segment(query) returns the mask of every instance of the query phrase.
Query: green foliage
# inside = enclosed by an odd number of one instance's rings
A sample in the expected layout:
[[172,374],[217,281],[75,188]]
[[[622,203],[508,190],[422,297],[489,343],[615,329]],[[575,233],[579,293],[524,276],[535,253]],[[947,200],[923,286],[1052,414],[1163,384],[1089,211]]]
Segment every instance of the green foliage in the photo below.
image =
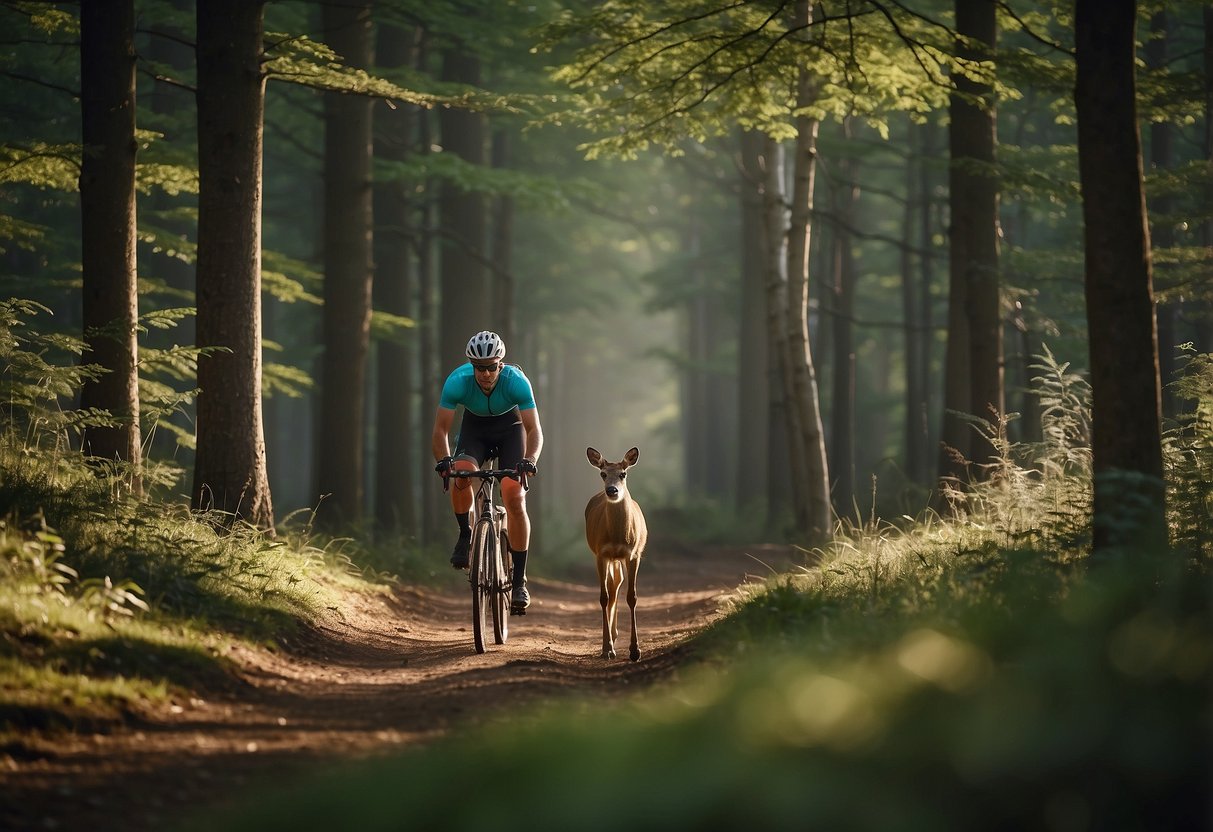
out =
[[[438,93],[423,92],[400,85],[360,68],[350,67],[329,47],[304,35],[267,32],[265,70],[269,78],[327,91],[364,95],[426,108],[441,106],[481,110],[515,110],[515,103],[508,97],[459,85],[443,85],[430,81],[430,87],[439,88]],[[411,82],[422,82],[426,80],[422,75],[408,75]]]
[[[950,59],[944,28],[899,6],[863,3],[851,5],[842,16],[821,15],[804,31],[791,26],[789,7],[750,3],[715,6],[692,0],[656,7],[638,0],[616,0],[576,15],[567,13],[546,28],[539,49],[552,49],[569,40],[582,45],[573,60],[555,70],[554,76],[577,93],[554,119],[588,126],[599,136],[584,146],[590,158],[609,153],[630,158],[653,144],[675,155],[684,140],[700,142],[738,127],[760,130],[779,140],[795,136],[794,118],[804,114],[820,120],[858,115],[886,136],[888,113],[903,110],[922,114],[946,104],[945,68],[984,74],[989,69],[976,64],[961,66]],[[812,74],[816,94],[806,113],[798,113],[794,100],[799,71]]]
[[0,669],[0,722],[33,727],[112,719],[184,690],[226,685],[228,666],[223,656],[233,640],[282,640],[337,608],[342,588],[375,591],[364,581],[358,581],[348,555],[319,548],[299,534],[276,540],[243,525],[231,529],[177,503],[133,502],[116,486],[121,472],[97,472],[79,454],[32,451],[0,436]]
[[99,365],[66,363],[84,352],[82,339],[62,335],[41,333],[27,327],[27,319],[50,310],[32,301],[10,299],[0,303],[0,395],[5,407],[3,415],[4,433],[11,438],[19,432],[24,435],[24,447],[30,452],[47,446],[62,450],[69,432],[78,432],[89,426],[111,425],[112,421],[107,413],[90,409],[66,411],[59,406],[60,399],[71,399],[84,381],[99,377],[104,371]]
[[35,141],[30,147],[0,146],[0,184],[13,183],[23,183],[37,188],[71,192],[75,192],[80,174],[80,148],[79,144],[55,145]]

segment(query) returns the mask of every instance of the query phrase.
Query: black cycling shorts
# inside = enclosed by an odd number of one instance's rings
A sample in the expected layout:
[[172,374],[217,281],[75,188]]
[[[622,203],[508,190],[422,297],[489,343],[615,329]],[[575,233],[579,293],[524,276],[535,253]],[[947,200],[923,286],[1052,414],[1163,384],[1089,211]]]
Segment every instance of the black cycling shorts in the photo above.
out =
[[499,468],[515,468],[523,458],[525,434],[519,411],[516,407],[505,413],[492,416],[479,416],[465,410],[462,420],[454,454],[456,458],[463,456],[472,458],[479,467],[483,467],[485,460],[491,458],[497,459]]

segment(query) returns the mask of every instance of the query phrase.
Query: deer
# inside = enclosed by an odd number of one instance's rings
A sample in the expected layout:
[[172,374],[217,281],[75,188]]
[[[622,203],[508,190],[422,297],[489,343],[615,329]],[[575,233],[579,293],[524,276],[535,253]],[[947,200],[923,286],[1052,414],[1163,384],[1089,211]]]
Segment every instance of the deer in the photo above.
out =
[[639,449],[632,447],[619,462],[608,462],[596,449],[589,447],[586,452],[589,462],[600,470],[603,483],[603,489],[591,497],[586,506],[585,513],[587,543],[595,557],[599,580],[603,638],[601,657],[608,660],[616,657],[614,645],[617,634],[617,603],[626,568],[628,583],[627,598],[631,619],[631,637],[629,654],[631,661],[639,661],[641,654],[638,642],[636,615],[637,591],[637,575],[648,534],[645,518],[639,504],[630,496],[625,480],[628,469],[638,463]]

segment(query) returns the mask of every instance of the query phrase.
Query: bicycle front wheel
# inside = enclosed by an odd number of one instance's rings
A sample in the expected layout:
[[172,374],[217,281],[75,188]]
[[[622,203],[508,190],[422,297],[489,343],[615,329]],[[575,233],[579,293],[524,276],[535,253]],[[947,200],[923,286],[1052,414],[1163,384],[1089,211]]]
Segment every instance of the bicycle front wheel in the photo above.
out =
[[508,549],[508,543],[505,533],[500,532],[498,544],[493,547],[494,553],[490,560],[491,568],[489,578],[495,644],[504,644],[508,636],[508,610],[510,585],[507,576],[505,560]]
[[490,568],[496,546],[492,527],[488,520],[480,520],[476,524],[472,542],[469,578],[472,595],[472,610],[474,645],[477,653],[486,653],[486,613],[491,603],[492,586]]

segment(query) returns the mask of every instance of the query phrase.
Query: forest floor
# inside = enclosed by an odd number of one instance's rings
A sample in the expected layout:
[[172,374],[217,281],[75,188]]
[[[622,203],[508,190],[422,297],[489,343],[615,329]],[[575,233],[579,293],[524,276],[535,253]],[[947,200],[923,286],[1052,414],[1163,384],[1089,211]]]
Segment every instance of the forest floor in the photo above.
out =
[[259,783],[282,781],[294,772],[311,771],[346,760],[436,741],[454,728],[556,698],[635,691],[678,672],[687,640],[722,614],[722,605],[743,583],[788,570],[798,557],[790,547],[759,546],[694,550],[652,545],[640,570],[638,614],[642,660],[628,662],[627,604],[620,598],[619,660],[601,659],[601,618],[596,580],[589,562],[584,575],[565,580],[545,579],[535,563],[530,583],[533,601],[527,615],[511,617],[508,642],[478,655],[473,648],[466,574],[452,571],[439,588],[395,587],[378,597],[352,594],[327,620],[279,650],[233,645],[228,655],[237,668],[237,681],[224,690],[202,692],[114,726],[77,727],[76,731],[26,735],[0,748],[0,830],[151,830],[243,798]]

